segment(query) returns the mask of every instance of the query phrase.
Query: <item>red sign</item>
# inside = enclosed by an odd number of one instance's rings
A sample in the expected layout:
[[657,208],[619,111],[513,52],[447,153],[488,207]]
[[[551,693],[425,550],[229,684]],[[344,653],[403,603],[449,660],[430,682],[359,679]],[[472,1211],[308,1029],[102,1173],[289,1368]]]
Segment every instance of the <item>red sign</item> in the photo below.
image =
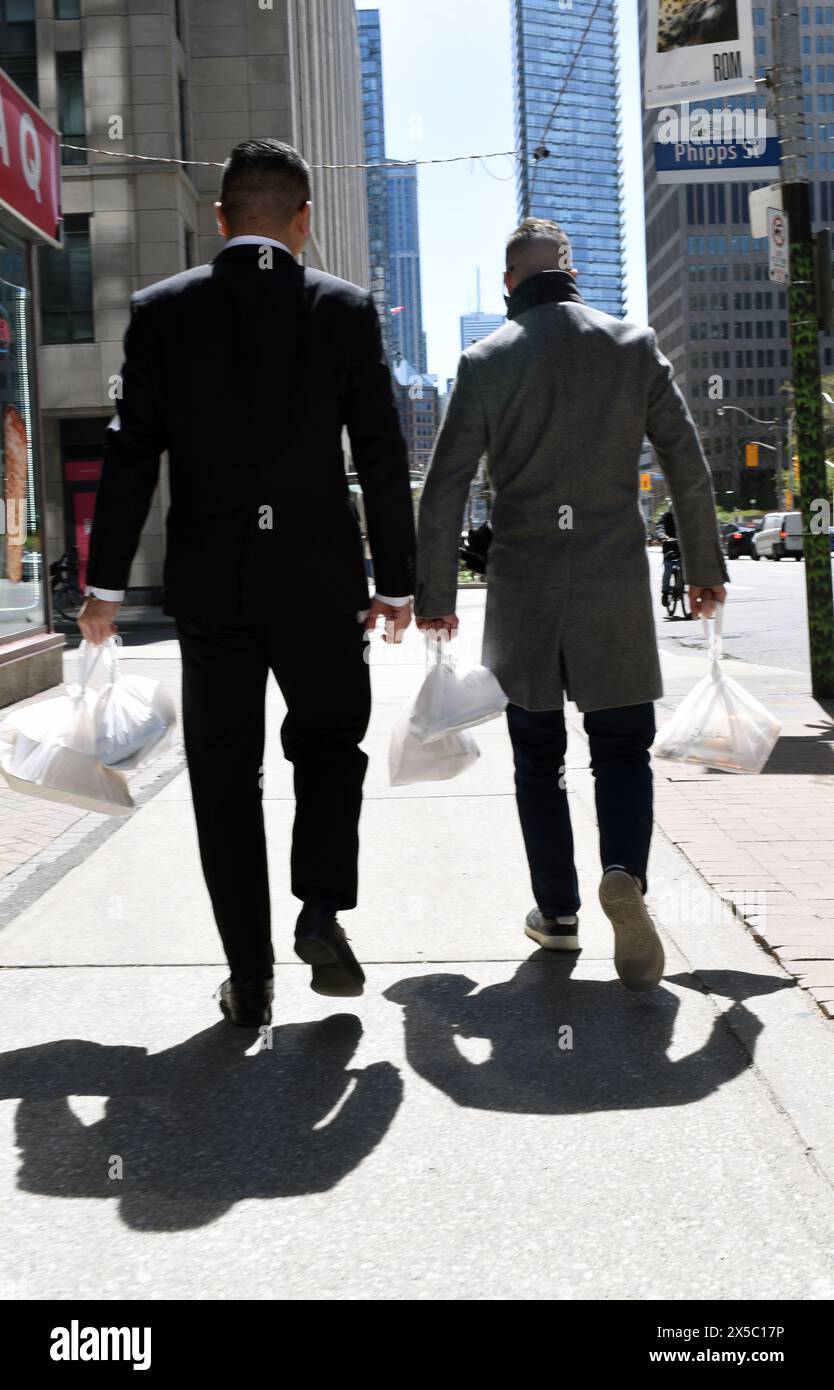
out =
[[102,468],[102,459],[87,461],[66,461],[63,466],[66,483],[98,482],[101,476]]
[[56,246],[60,246],[60,160],[59,135],[4,71],[0,70],[0,206],[13,216],[30,235]]
[[89,560],[90,538],[95,510],[96,492],[78,489],[73,495],[72,504],[73,538],[78,557],[78,577],[79,587],[83,593],[87,580],[87,567]]

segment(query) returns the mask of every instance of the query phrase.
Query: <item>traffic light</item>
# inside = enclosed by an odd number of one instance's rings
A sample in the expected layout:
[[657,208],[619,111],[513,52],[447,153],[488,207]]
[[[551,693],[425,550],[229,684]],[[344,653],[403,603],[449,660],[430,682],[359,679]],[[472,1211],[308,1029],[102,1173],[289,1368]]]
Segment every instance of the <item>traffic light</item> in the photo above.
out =
[[759,465],[759,445],[756,443],[746,443],[745,462],[747,468],[757,468]]
[[652,489],[652,483],[651,472],[645,471],[640,473],[640,488],[642,493],[651,493]]

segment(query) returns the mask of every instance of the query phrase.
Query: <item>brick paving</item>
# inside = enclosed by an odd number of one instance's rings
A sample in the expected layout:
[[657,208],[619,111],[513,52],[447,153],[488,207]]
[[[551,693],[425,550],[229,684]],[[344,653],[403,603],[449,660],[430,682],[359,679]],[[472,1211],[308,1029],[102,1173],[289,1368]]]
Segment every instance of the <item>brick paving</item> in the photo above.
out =
[[[762,774],[748,777],[655,759],[655,824],[675,844],[726,906],[727,914],[744,923],[754,936],[811,995],[825,1015],[834,1018],[834,705],[826,709],[808,694],[762,694],[762,701],[782,721],[782,735]],[[658,728],[669,718],[677,699],[657,706]],[[585,741],[580,717],[571,709],[568,720],[575,735]],[[672,911],[698,910],[698,904],[672,904]]]
[[[834,1018],[834,718],[811,697],[792,694],[765,697],[764,701],[783,723],[782,736],[765,770],[756,778],[655,761],[656,822],[734,913],[812,996],[825,1014]],[[659,725],[669,713],[659,708]]]
[[[121,820],[77,808],[26,796],[11,790],[0,776],[0,926],[18,911],[23,903],[38,895],[74,863],[93,851],[105,836],[119,827]],[[181,736],[171,748],[147,767],[127,774],[128,787],[137,805],[147,800],[185,766]],[[175,658],[142,658],[134,648],[122,654],[127,670],[163,681],[173,696],[180,721],[180,661]],[[68,650],[65,654],[65,674],[67,681],[73,678],[76,653]],[[40,694],[36,700],[50,699],[59,693],[60,688]],[[8,711],[0,708],[0,724]]]

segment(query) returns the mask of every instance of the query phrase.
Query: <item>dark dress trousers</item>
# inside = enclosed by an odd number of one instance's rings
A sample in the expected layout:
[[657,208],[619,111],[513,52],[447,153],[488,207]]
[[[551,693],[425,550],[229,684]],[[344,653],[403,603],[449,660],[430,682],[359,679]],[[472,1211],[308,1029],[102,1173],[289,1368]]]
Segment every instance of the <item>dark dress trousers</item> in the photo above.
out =
[[356,904],[359,811],[367,758],[359,747],[370,715],[370,687],[361,613],[369,604],[363,549],[345,473],[342,432],[346,427],[363,498],[378,593],[410,595],[415,588],[415,540],[407,455],[385,364],[377,312],[368,292],[298,263],[275,247],[246,244],[228,247],[210,264],[177,275],[133,295],[117,414],[108,428],[88,564],[88,583],[96,589],[124,589],[158,479],[161,452],[169,451],[170,494],[164,574],[164,610],[176,618],[182,651],[184,732],[203,869],[232,974],[248,980],[272,974],[266,846],[262,812],[265,690],[271,668],[288,705],[281,743],[294,766],[296,809],[292,854],[292,891],[302,899],[324,892],[346,910]]

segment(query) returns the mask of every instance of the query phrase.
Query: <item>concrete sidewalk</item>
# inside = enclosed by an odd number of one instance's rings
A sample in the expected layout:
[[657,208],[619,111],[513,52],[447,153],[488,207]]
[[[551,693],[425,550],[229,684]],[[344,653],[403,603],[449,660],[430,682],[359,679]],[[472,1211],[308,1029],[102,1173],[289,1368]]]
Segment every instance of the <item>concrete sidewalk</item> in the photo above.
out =
[[[585,741],[573,738],[568,767],[584,900],[579,960],[558,960],[533,949],[521,931],[530,896],[512,792],[511,758],[503,720],[480,729],[481,761],[459,781],[401,790],[387,786],[387,733],[424,669],[421,640],[413,633],[401,650],[374,646],[375,707],[363,831],[361,907],[343,919],[369,974],[366,996],[343,1007],[313,995],[290,946],[297,905],[289,894],[286,846],[292,817],[291,782],[277,742],[282,703],[272,688],[265,790],[275,918],[276,1025],[264,1044],[221,1024],[210,994],[225,974],[198,863],[186,774],[172,766],[160,775],[134,818],[113,827],[93,817],[79,862],[45,888],[20,883],[0,943],[0,1176],[6,1238],[0,1260],[0,1297],[501,1299],[830,1298],[834,1292],[834,1107],[827,1084],[834,1046],[830,1024],[662,832],[656,838],[651,869],[652,897],[662,909],[669,977],[651,996],[628,995],[613,974],[611,932],[596,903],[596,835]],[[462,599],[463,624],[475,646],[484,596]],[[163,643],[134,658],[175,671],[172,649]]]

